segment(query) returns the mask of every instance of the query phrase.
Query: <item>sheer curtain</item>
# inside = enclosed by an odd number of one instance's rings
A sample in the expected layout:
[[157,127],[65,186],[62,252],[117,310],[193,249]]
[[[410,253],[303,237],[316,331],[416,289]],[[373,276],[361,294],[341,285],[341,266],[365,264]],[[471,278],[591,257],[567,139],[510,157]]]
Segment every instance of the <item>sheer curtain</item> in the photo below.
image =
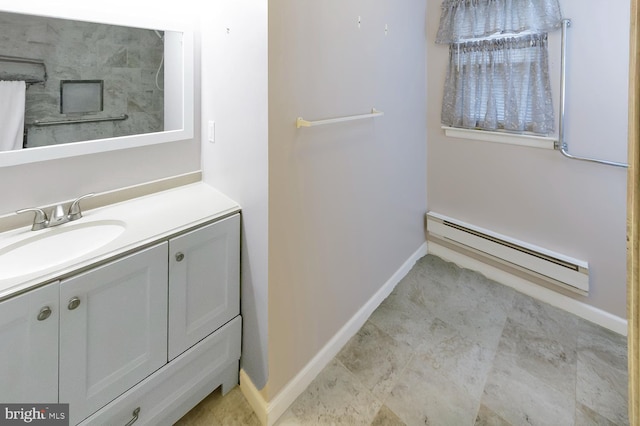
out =
[[447,126],[489,130],[500,130],[548,135],[554,131],[554,116],[548,67],[547,32],[559,27],[562,21],[558,0],[443,0],[442,13],[436,42],[450,44],[449,62],[442,107],[442,124]]

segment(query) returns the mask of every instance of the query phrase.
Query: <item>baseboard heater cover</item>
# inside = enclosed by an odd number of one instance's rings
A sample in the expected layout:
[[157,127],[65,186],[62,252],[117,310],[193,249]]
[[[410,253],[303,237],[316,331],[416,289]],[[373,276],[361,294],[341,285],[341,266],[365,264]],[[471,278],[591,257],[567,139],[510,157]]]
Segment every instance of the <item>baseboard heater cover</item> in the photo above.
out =
[[579,260],[532,245],[473,225],[468,224],[434,212],[427,212],[427,230],[430,240],[434,237],[483,255],[528,273],[532,273],[550,283],[573,291],[583,295],[588,295],[589,289],[589,270],[587,262]]

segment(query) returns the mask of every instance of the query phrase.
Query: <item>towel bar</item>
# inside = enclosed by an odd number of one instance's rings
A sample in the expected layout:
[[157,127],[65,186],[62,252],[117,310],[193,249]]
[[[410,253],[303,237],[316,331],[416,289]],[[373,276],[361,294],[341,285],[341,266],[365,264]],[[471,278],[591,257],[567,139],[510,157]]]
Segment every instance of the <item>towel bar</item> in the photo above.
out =
[[371,113],[359,115],[350,116],[314,121],[310,121],[304,120],[302,117],[298,117],[296,121],[296,128],[305,127],[309,127],[336,123],[356,120],[363,119],[372,118],[384,115],[384,113],[373,108],[372,107]]
[[43,83],[47,81],[47,71],[45,62],[43,60],[39,59],[20,57],[4,55],[0,55],[0,62],[4,62],[20,64],[24,64],[40,66],[42,69],[42,74],[35,75],[31,76],[27,75],[26,76],[21,74],[17,76],[7,74],[3,75],[2,79],[7,80],[23,80],[29,85],[39,83]]

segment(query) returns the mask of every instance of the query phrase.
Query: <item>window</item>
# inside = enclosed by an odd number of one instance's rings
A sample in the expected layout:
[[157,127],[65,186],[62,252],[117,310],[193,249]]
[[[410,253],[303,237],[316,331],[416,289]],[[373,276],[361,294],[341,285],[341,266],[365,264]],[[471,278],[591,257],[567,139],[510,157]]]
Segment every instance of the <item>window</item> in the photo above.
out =
[[451,127],[548,135],[554,131],[554,117],[548,66],[547,31],[558,27],[562,20],[557,0],[445,0],[442,5],[442,14],[436,42],[449,44],[450,53],[441,116],[442,124]]

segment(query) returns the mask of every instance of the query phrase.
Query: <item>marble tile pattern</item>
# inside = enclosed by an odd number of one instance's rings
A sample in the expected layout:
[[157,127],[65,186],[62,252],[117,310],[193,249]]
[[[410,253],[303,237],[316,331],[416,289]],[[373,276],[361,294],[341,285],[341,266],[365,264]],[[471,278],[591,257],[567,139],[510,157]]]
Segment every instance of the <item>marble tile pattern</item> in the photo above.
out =
[[261,423],[241,393],[240,388],[236,386],[228,393],[223,398],[220,387],[202,401],[178,421],[174,426],[210,426],[214,425],[245,426],[261,426]]
[[[12,56],[42,59],[46,63],[47,81],[29,86],[26,94],[25,123],[29,124],[36,120],[45,121],[128,115],[128,120],[41,127],[28,126],[27,146],[31,147],[160,131],[164,130],[164,94],[156,85],[156,73],[159,69],[158,81],[161,89],[163,82],[163,41],[151,30],[0,12],[0,43],[3,47],[0,54]],[[60,110],[60,80],[104,80],[103,111],[84,114],[62,114]],[[2,73],[9,64],[0,60],[0,75],[5,79],[14,79]]]
[[[628,425],[627,408],[627,353],[626,338],[489,280],[477,273],[462,269],[430,254],[419,261],[358,332],[280,418],[275,425],[416,425],[457,426],[464,425],[489,426],[550,425]],[[228,423],[213,422],[208,424],[238,424],[250,411],[245,401],[237,402],[235,418],[225,408]],[[206,400],[184,418],[198,419],[205,412],[216,413],[219,402],[207,405]],[[229,397],[231,402],[242,398],[238,395]]]

